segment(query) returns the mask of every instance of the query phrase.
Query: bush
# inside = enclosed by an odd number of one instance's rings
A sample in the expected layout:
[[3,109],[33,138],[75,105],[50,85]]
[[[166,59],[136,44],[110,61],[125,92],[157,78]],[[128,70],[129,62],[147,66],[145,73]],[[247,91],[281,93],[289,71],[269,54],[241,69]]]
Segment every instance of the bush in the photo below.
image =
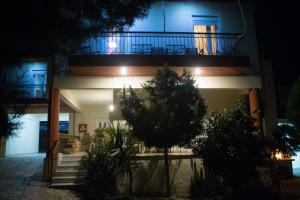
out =
[[257,130],[254,126],[253,119],[241,109],[236,109],[232,111],[214,112],[205,120],[203,133],[194,144],[193,150],[196,155],[203,158],[204,164],[210,171],[218,176],[220,176],[226,185],[231,187],[236,190],[248,182],[253,181],[257,178],[257,172],[256,167],[265,164],[265,161],[268,155],[265,146],[265,142],[261,138],[254,134],[253,133]]
[[111,155],[111,150],[105,146],[102,147],[94,148],[86,153],[88,155],[82,158],[80,170],[84,173],[78,177],[79,189],[80,195],[82,199],[106,199],[107,197],[115,195],[117,188],[117,176],[119,168],[118,165],[119,164],[116,160],[114,156]]
[[117,123],[117,125],[111,125],[104,130],[104,138],[102,137],[95,136],[91,142],[92,145],[87,149],[87,155],[82,159],[80,169],[83,174],[78,174],[79,191],[80,195],[83,199],[105,199],[109,197],[112,197],[118,193],[117,189],[118,181],[121,176],[128,175],[129,177],[129,191],[131,194],[132,171],[137,166],[135,156],[136,152],[133,146],[133,140],[131,132],[127,126],[124,126]]

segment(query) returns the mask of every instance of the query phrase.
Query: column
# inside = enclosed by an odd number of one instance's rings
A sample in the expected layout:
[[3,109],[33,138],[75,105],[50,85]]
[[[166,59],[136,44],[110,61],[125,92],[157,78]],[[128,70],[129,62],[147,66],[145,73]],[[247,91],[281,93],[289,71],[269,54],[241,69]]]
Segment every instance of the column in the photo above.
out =
[[251,117],[255,119],[255,123],[254,124],[257,128],[261,128],[260,113],[259,100],[258,93],[258,89],[254,88],[253,88],[249,90],[249,97],[250,111]]
[[50,120],[49,126],[50,125],[49,129],[50,137],[50,148],[52,148],[54,143],[54,142],[59,140],[59,122],[60,104],[60,98],[59,89],[53,88],[52,91],[52,95],[51,102],[48,103],[51,103],[51,112],[49,117],[48,115],[48,119]]

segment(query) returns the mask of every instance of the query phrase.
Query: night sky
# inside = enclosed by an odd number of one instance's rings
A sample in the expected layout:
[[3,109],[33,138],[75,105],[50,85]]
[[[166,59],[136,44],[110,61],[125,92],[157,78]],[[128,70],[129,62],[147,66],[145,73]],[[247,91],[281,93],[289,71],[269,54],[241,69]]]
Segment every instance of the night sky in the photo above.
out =
[[271,1],[262,0],[257,8],[256,17],[257,32],[260,46],[261,52],[272,59],[276,82],[280,85],[290,86],[300,72],[300,66],[299,62],[300,56],[300,7],[300,1],[295,0],[290,2],[289,0],[283,1],[275,0]]
[[287,99],[291,88],[295,80],[300,74],[300,7],[300,1],[294,0],[295,1],[287,0],[283,1],[275,0],[271,1],[261,0],[256,9],[256,25],[258,40],[260,48],[260,54],[266,56],[272,60],[275,85],[275,87],[277,98],[278,112],[279,118],[284,118]]

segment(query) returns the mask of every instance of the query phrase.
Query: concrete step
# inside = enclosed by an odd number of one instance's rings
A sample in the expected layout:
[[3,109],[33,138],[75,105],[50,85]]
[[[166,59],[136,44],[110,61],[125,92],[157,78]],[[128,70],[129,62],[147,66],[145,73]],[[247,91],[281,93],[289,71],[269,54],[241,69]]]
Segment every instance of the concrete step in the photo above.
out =
[[55,175],[55,177],[59,177],[74,176],[78,176],[76,175],[80,173],[78,169],[74,170],[76,169],[59,169],[61,170],[56,170]]
[[55,176],[53,177],[52,178],[52,184],[57,183],[75,183],[77,178],[77,176]]
[[75,183],[52,183],[50,186],[50,187],[60,189],[70,189],[77,186],[77,184]]
[[64,144],[64,147],[67,148],[72,148],[74,144],[73,142],[68,142]]
[[79,169],[79,165],[60,165],[56,167],[56,170],[78,170]]
[[80,161],[81,160],[83,156],[73,156],[70,154],[69,153],[70,156],[63,155],[61,158],[61,161]]
[[59,164],[59,166],[62,165],[80,165],[80,160],[74,160],[76,161],[68,160],[61,160]]
[[73,148],[64,148],[63,151],[63,153],[67,154],[71,154],[75,151],[74,150]]

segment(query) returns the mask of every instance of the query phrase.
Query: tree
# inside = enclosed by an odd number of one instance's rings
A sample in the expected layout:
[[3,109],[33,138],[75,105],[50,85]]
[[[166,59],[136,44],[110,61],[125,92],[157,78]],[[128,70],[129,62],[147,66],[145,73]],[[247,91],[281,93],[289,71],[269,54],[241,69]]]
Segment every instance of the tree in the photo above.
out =
[[[31,0],[23,1],[11,0],[1,4],[0,8],[1,14],[0,20],[2,29],[0,40],[0,49],[1,53],[0,66],[1,109],[0,118],[2,126],[0,128],[1,134],[6,137],[12,134],[11,128],[15,130],[20,126],[14,125],[13,120],[10,120],[9,113],[5,102],[11,102],[7,95],[1,95],[7,92],[6,73],[7,69],[13,66],[21,65],[26,59],[37,58],[41,58],[53,62],[48,67],[50,76],[48,76],[49,82],[49,99],[51,99],[54,74],[57,70],[57,68],[64,67],[65,63],[62,62],[67,54],[80,47],[80,45],[85,39],[101,32],[110,30],[121,31],[124,27],[132,25],[135,19],[145,17],[149,8],[153,0],[141,0],[137,1],[133,0],[124,1],[120,0],[113,1],[109,0],[77,0],[71,1],[49,0],[39,1]],[[24,113],[25,109],[18,109],[20,115],[15,115],[14,119],[18,118]]]
[[0,92],[1,96],[0,101],[0,145],[3,138],[7,139],[11,136],[17,135],[17,130],[20,129],[22,124],[19,119],[24,113],[27,105],[19,101],[21,96],[21,92],[20,88],[11,88],[10,85],[16,85],[20,84],[24,77],[25,72],[18,75],[11,75],[10,77],[6,77],[6,74],[9,73],[7,68],[0,68],[0,76],[4,78],[0,78]]
[[139,139],[143,141],[146,146],[162,148],[164,149],[164,158],[166,178],[166,187],[168,197],[171,193],[170,189],[169,176],[168,148],[169,148],[175,145],[184,145],[189,143],[191,139],[198,135],[202,128],[202,119],[206,112],[206,107],[198,89],[194,85],[194,81],[189,72],[188,73],[185,69],[180,77],[168,67],[164,67],[164,70],[158,70],[154,78],[148,81],[142,86],[145,93],[144,97],[139,97],[137,93],[130,87],[128,91],[123,90],[123,96],[121,99],[121,110],[124,117],[132,127],[134,135]]
[[193,152],[200,157],[203,158],[204,164],[211,172],[220,177],[221,177],[225,184],[236,190],[242,187],[247,182],[256,177],[256,166],[263,165],[268,155],[266,149],[266,142],[261,138],[254,134],[253,134],[257,129],[254,125],[254,119],[249,116],[249,114],[238,108],[231,111],[225,110],[221,112],[213,112],[210,116],[206,118],[203,131],[198,140],[194,143]]
[[287,119],[294,125],[295,125],[298,130],[298,134],[300,131],[300,75],[292,87],[290,94],[288,98],[286,114]]

